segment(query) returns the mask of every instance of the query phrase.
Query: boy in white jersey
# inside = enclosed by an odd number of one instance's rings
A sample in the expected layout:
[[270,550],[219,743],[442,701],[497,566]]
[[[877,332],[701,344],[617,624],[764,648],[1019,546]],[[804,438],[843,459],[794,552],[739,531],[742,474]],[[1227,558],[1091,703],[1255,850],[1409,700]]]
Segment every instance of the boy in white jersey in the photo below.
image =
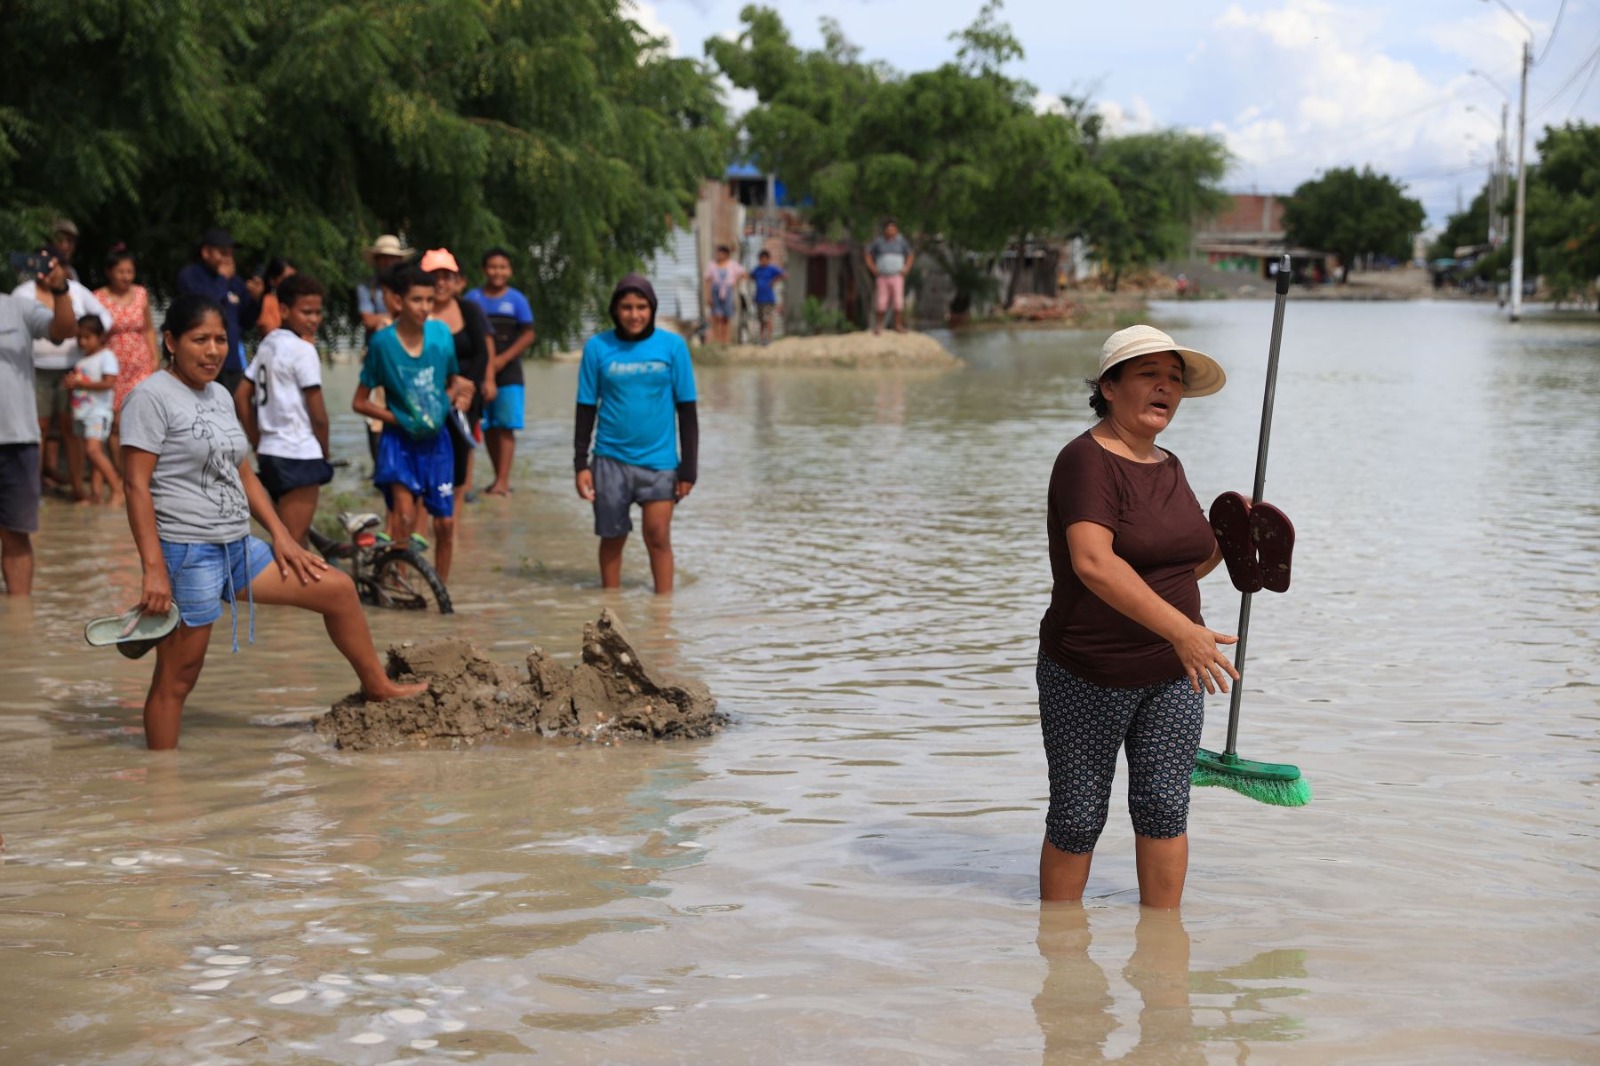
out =
[[277,288],[283,323],[263,340],[234,397],[239,418],[258,457],[259,477],[287,530],[304,546],[316,509],[320,487],[333,478],[329,457],[329,421],[321,389],[320,359],[313,342],[323,321],[323,286],[304,273],[287,277]]

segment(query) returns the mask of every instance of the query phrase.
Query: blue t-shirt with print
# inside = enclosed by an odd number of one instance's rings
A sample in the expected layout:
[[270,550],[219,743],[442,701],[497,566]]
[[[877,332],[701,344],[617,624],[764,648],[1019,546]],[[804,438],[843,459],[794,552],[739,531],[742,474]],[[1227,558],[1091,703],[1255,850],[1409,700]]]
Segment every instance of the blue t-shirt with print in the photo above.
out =
[[[465,298],[474,302],[483,310],[490,324],[495,340],[497,353],[503,353],[521,334],[523,329],[534,324],[535,319],[528,300],[519,290],[508,286],[505,292],[491,297],[480,288],[474,288],[467,292]],[[507,364],[497,373],[495,382],[497,386],[521,386],[525,382],[520,357]]]
[[447,389],[450,378],[459,374],[453,338],[448,326],[441,321],[430,319],[425,323],[422,352],[414,356],[404,349],[393,324],[373,335],[360,375],[360,384],[370,389],[383,387],[387,408],[395,414],[400,429],[412,440],[429,441],[444,427],[450,404]]
[[696,401],[692,363],[689,350],[681,335],[658,328],[642,341],[619,340],[614,330],[596,335],[585,344],[579,371],[577,403],[599,405],[594,454],[652,470],[676,470],[679,461],[676,436],[676,403]]
[[773,286],[777,279],[785,275],[783,269],[774,265],[769,264],[757,267],[750,273],[756,284],[756,304],[773,304],[777,302]]

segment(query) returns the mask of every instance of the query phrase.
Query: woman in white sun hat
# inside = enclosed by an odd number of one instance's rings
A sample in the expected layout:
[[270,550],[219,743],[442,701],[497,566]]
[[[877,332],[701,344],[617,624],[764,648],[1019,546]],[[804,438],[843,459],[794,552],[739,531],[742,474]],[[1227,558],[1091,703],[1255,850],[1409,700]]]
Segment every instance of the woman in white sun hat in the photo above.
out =
[[1198,581],[1221,561],[1217,540],[1176,456],[1156,444],[1183,400],[1220,391],[1226,378],[1216,361],[1146,324],[1113,333],[1104,344],[1088,402],[1100,420],[1060,450],[1048,488],[1048,538],[1053,587],[1050,606],[1042,621],[1037,669],[1042,729],[1052,791],[1039,871],[1042,900],[1081,900],[1096,843],[1105,824],[1118,751],[1126,744],[1141,903],[1168,909],[1179,905],[1187,867],[1187,819],[1190,775],[1200,738],[1205,692],[1226,691],[1234,670],[1218,647],[1236,639],[1207,629],[1201,615]]

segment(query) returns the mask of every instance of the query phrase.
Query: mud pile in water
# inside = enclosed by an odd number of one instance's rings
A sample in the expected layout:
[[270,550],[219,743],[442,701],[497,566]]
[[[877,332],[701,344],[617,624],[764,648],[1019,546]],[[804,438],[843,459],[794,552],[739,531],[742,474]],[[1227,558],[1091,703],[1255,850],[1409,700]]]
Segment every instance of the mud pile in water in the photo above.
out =
[[596,622],[584,624],[582,663],[567,670],[536,646],[526,659],[525,670],[491,660],[480,648],[460,639],[389,648],[388,674],[400,680],[426,679],[430,689],[414,698],[368,702],[359,693],[346,697],[313,722],[314,729],[342,749],[361,750],[398,747],[460,746],[521,732],[604,741],[629,737],[650,740],[703,737],[720,729],[727,721],[706,686],[697,681],[670,677],[643,663],[614,614],[607,608]]

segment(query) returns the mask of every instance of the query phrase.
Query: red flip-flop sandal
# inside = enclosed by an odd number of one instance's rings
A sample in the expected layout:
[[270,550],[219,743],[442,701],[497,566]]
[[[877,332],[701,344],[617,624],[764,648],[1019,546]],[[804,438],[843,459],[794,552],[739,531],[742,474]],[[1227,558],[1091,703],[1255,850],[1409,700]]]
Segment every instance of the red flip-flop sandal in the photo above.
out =
[[1252,509],[1249,501],[1237,492],[1225,492],[1217,497],[1211,507],[1209,517],[1232,583],[1242,592],[1251,593],[1258,591],[1263,587],[1263,574],[1256,555],[1256,548],[1252,536]]
[[1283,512],[1271,504],[1262,502],[1250,509],[1248,524],[1259,566],[1263,587],[1270,591],[1285,592],[1290,584],[1291,557],[1295,539],[1295,532],[1291,522]]

